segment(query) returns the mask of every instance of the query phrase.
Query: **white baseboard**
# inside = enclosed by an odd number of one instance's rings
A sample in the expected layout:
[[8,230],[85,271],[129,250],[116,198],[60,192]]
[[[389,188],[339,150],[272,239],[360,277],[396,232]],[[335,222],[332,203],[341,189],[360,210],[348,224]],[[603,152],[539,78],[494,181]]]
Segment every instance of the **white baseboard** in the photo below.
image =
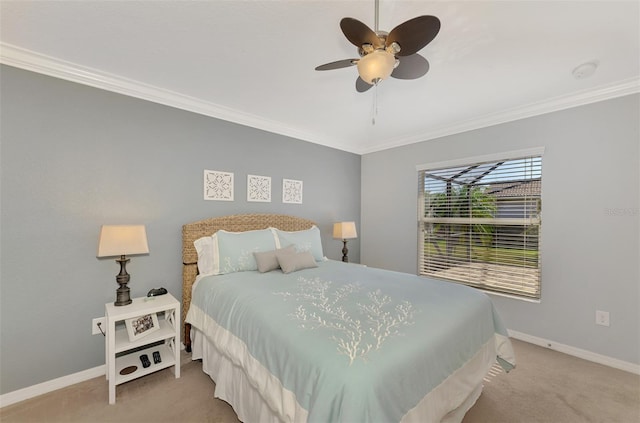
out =
[[640,375],[640,365],[624,361],[592,352],[553,341],[519,332],[511,330],[508,330],[509,335],[513,338],[536,345],[551,349],[560,352],[583,359],[600,364],[632,373]]
[[[97,377],[106,375],[106,366],[102,365],[97,367],[45,382],[15,391],[0,395],[0,408],[59,389]],[[515,331],[509,330],[509,335],[513,338],[564,353],[573,356],[621,370],[640,375],[640,365],[620,360],[574,347]]]
[[0,396],[0,408],[53,391],[97,377],[106,375],[106,366],[102,365],[97,367],[69,375],[58,378],[38,384],[1,395]]

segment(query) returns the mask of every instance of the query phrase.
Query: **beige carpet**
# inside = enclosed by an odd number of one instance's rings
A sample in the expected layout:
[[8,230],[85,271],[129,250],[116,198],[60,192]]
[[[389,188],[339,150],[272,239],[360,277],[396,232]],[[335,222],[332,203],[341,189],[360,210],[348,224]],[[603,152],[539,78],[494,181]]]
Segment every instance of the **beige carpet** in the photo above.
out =
[[[483,393],[462,423],[527,423],[531,422],[558,423],[603,422],[640,423],[640,376],[613,369],[519,341],[513,341],[519,366],[512,373],[493,372],[487,378]],[[0,421],[5,422],[223,422],[234,423],[238,421],[231,407],[224,402],[213,398],[214,383],[202,372],[200,362],[191,362],[187,354],[183,353],[182,377],[176,380],[170,370],[164,370],[117,387],[117,403],[109,406],[107,383],[104,377],[97,378],[0,409]]]

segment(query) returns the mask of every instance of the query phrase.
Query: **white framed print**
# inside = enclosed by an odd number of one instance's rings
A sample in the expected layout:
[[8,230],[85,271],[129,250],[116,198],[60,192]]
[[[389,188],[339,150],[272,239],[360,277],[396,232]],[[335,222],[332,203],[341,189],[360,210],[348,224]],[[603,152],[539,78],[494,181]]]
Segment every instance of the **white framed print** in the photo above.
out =
[[282,202],[289,204],[302,204],[303,196],[303,181],[286,179],[283,179],[282,194]]
[[130,342],[132,342],[136,340],[160,329],[156,312],[145,315],[125,320],[125,323]]
[[254,202],[271,202],[271,177],[254,175],[247,175],[247,201]]
[[234,201],[234,174],[229,172],[216,171],[212,170],[204,170],[204,199],[207,200],[230,201]]

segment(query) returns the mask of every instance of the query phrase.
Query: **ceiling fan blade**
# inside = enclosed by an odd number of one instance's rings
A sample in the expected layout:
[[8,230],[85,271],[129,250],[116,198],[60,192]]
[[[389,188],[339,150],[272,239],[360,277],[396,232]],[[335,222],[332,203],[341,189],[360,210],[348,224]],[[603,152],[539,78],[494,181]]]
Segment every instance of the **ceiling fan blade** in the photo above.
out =
[[358,77],[355,84],[356,88],[356,91],[360,93],[365,92],[374,86],[369,84],[359,77]]
[[419,16],[409,20],[395,27],[388,35],[386,41],[387,46],[395,42],[400,46],[401,50],[395,56],[408,56],[414,54],[424,47],[434,39],[440,30],[441,25],[440,21],[437,17],[428,15],[429,16]]
[[429,70],[429,62],[425,58],[418,54],[413,54],[399,59],[399,63],[390,76],[399,79],[410,80],[419,78],[425,75]]
[[314,69],[317,71],[322,71],[338,69],[352,66],[357,63],[358,59],[345,59],[343,60],[335,61],[318,66]]
[[340,22],[340,26],[345,36],[351,43],[360,48],[365,44],[370,44],[377,48],[381,48],[384,47],[382,43],[373,30],[363,23],[353,18],[345,17]]

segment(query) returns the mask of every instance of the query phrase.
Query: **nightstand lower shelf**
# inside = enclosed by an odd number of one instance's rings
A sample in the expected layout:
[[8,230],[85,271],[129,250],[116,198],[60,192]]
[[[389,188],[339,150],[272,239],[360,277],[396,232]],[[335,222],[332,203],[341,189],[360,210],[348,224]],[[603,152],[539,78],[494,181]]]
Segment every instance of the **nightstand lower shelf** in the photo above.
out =
[[[178,343],[180,339],[180,304],[170,293],[156,297],[150,298],[145,297],[134,298],[131,304],[124,306],[116,306],[112,303],[106,303],[105,308],[107,326],[105,347],[106,363],[106,376],[109,386],[109,404],[114,404],[116,400],[116,386],[172,366],[175,378],[180,378],[180,349]],[[151,364],[145,369],[139,357],[146,354]],[[160,363],[154,363],[153,352],[160,352]],[[120,372],[129,367],[125,375]]]
[[[166,344],[161,344],[119,357],[115,358],[115,379],[114,384],[118,385],[148,374],[176,365],[176,359],[170,346]],[[143,354],[147,355],[151,364],[148,368],[143,368],[140,358]],[[123,375],[119,373],[124,369],[131,366],[135,366],[138,368],[131,373]],[[153,352],[160,351],[161,362],[157,364],[153,362]]]

